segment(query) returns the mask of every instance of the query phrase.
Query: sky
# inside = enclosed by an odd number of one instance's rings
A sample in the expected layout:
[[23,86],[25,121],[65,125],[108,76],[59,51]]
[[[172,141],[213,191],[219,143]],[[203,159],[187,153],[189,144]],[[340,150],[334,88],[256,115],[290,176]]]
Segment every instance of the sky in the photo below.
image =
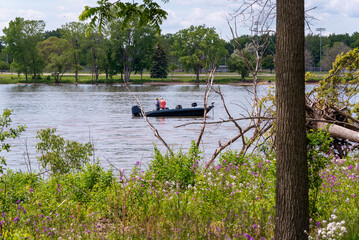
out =
[[[204,24],[208,27],[214,27],[219,35],[226,40],[231,39],[232,35],[228,23],[229,13],[232,13],[241,6],[244,0],[170,0],[170,2],[165,4],[158,0],[157,1],[168,14],[168,18],[164,22],[162,26],[162,33],[175,33],[179,30],[186,28],[192,25],[198,26]],[[78,21],[78,17],[86,5],[91,6],[96,6],[96,0],[0,0],[0,36],[3,35],[2,29],[8,26],[9,22],[17,17],[21,17],[27,20],[44,20],[46,26],[46,30],[54,30],[69,22]],[[306,13],[315,18],[315,20],[311,20],[311,29],[314,34],[318,34],[317,28],[325,28],[322,35],[350,33],[351,34],[359,30],[359,0],[306,0],[305,5],[306,9],[316,8]],[[238,35],[249,34],[248,28],[242,24],[238,24],[236,29]],[[234,23],[231,20],[232,28]]]

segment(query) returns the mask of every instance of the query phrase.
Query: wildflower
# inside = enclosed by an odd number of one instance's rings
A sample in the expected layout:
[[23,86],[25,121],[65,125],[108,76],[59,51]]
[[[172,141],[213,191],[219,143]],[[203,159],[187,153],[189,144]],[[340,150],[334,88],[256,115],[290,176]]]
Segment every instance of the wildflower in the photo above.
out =
[[45,216],[42,214],[39,216],[42,218]]
[[31,187],[30,192],[33,192],[33,188],[32,189]]
[[16,203],[18,203],[16,204],[20,203],[20,201],[19,199]]
[[18,217],[15,217],[14,220],[15,223],[18,223],[19,219]]

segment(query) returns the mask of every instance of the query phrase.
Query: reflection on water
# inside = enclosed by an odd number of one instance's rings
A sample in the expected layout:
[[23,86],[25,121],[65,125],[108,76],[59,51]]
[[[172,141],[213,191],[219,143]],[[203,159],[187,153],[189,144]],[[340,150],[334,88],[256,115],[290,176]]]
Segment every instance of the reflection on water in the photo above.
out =
[[[155,97],[162,97],[166,100],[168,108],[173,108],[180,103],[184,107],[190,107],[192,102],[197,102],[200,106],[203,100],[205,86],[183,85],[155,86],[151,85],[138,85],[129,87],[133,93],[129,93],[123,86],[62,85],[58,86],[46,85],[0,85],[0,110],[7,108],[14,110],[12,117],[13,125],[26,124],[27,128],[26,132],[22,134],[21,139],[12,141],[11,153],[1,153],[7,158],[8,168],[26,170],[23,155],[25,147],[23,143],[26,138],[31,160],[35,165],[37,155],[35,148],[37,131],[44,128],[57,128],[57,133],[67,139],[85,142],[92,138],[97,150],[95,155],[105,167],[109,166],[108,161],[119,168],[131,169],[136,161],[148,162],[151,157],[154,143],[161,149],[165,150],[142,118],[135,118],[131,116],[131,106],[137,104],[133,94],[139,98],[146,111],[153,110],[155,106]],[[202,125],[190,125],[179,128],[174,127],[185,123],[202,120],[199,118],[150,118],[151,123],[157,128],[160,134],[170,146],[176,149],[182,148],[187,149],[190,145],[191,140],[196,140]],[[237,134],[238,129],[229,123],[220,125],[208,125],[201,147],[205,159],[208,159],[218,145],[219,138],[224,142]],[[233,86],[220,86],[234,118],[246,113],[244,109],[249,107],[251,98],[249,92],[253,87]],[[222,103],[218,95],[212,93],[208,103],[215,102],[215,108],[208,114],[209,120],[217,120],[226,118]],[[232,148],[240,148],[240,142],[233,144]],[[264,85],[263,90],[268,89]]]

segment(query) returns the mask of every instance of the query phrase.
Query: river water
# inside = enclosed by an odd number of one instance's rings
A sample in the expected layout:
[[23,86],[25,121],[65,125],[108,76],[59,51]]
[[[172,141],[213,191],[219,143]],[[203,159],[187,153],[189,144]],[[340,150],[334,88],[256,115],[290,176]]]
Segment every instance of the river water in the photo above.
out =
[[[35,148],[37,131],[46,128],[56,128],[58,133],[66,139],[78,141],[84,143],[92,139],[96,149],[96,157],[104,167],[108,168],[112,165],[119,169],[123,168],[128,172],[138,160],[145,164],[151,159],[154,143],[164,152],[165,149],[142,118],[134,118],[131,114],[131,106],[137,104],[133,94],[137,96],[147,111],[155,109],[155,97],[162,97],[166,100],[168,108],[173,108],[180,103],[184,107],[190,107],[191,103],[197,102],[199,106],[203,105],[203,99],[205,86],[185,85],[168,85],[164,86],[150,85],[135,85],[130,87],[131,93],[122,86],[64,85],[55,86],[51,85],[0,85],[0,107],[1,113],[4,108],[13,109],[12,126],[26,124],[27,128],[20,138],[9,142],[13,145],[9,153],[4,152],[0,153],[7,159],[8,168],[16,170],[27,170],[23,154],[27,152],[33,168],[39,170],[36,159],[37,154]],[[202,125],[190,125],[178,128],[174,128],[182,124],[201,121],[201,118],[148,118],[158,130],[160,134],[168,144],[176,150],[180,148],[187,149],[190,145],[191,140],[196,140]],[[250,109],[251,94],[252,86],[244,86],[222,85],[221,88],[233,117],[240,117]],[[204,161],[210,157],[218,145],[218,140],[225,142],[238,133],[237,128],[230,123],[218,125],[208,125],[201,146],[203,153]],[[209,98],[209,103],[214,102],[215,107],[208,115],[208,121],[215,121],[227,118],[219,95],[212,93]],[[240,140],[231,146],[232,149],[240,148]],[[266,86],[260,86],[263,91],[269,88]],[[240,124],[245,127],[247,123],[243,122]]]

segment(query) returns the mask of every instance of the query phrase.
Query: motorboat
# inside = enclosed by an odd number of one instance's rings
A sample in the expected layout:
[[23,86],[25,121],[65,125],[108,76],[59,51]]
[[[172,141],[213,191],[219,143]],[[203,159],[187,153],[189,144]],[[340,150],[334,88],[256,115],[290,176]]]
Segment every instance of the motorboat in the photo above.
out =
[[[164,109],[156,110],[145,112],[146,116],[149,117],[199,117],[204,116],[205,108],[203,107],[197,107],[197,103],[192,103],[191,108],[182,108],[182,105],[178,105],[173,109],[166,108]],[[142,116],[141,108],[137,105],[136,105],[132,107],[132,115],[136,117]],[[207,107],[207,109],[206,113],[208,113],[213,107],[214,109],[214,103],[212,103],[212,105]]]

